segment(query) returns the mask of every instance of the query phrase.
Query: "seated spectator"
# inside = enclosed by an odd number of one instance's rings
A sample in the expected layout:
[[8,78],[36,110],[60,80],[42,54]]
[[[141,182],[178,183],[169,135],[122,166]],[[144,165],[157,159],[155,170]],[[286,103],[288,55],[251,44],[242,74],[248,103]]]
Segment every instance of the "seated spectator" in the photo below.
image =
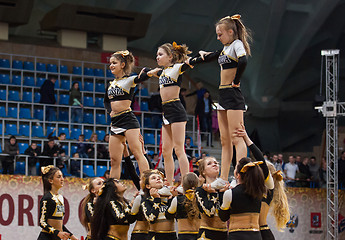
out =
[[156,153],[155,152],[152,156],[151,163],[152,166],[153,164],[153,168],[156,166],[159,160],[159,155]]
[[339,183],[344,189],[345,185],[345,151],[342,151],[341,156],[338,161],[338,175]]
[[81,163],[79,158],[79,154],[77,152],[73,154],[73,156],[70,161],[70,171],[71,175],[78,177],[80,177],[81,169]]
[[299,171],[296,175],[296,178],[300,179],[298,180],[300,181],[296,182],[296,187],[310,187],[311,175],[308,164],[309,163],[309,159],[308,157],[304,157],[300,165],[298,167]]
[[319,171],[320,187],[322,188],[326,188],[327,180],[327,165],[325,157],[322,157],[321,164]]
[[28,174],[34,176],[36,176],[37,175],[36,164],[38,161],[38,156],[42,155],[41,154],[41,151],[39,147],[38,148],[37,143],[33,142],[32,142],[30,146],[26,149],[24,153],[25,155],[29,155],[31,157],[28,157]]
[[106,179],[110,178],[110,170],[106,170],[103,176],[104,179]]
[[284,172],[286,177],[286,184],[291,187],[295,187],[295,180],[299,180],[297,179],[296,178],[296,174],[298,171],[298,167],[296,163],[295,162],[295,157],[293,156],[289,156],[289,161],[285,166]]
[[[109,153],[109,134],[106,134],[103,140],[104,143],[107,143],[105,144],[98,144],[97,151],[97,159],[108,159],[110,158]],[[100,165],[106,165],[106,162],[101,160]]]
[[191,138],[187,136],[185,140],[185,151],[188,158],[188,159],[192,159],[190,158],[194,155],[193,153],[193,149],[191,149],[196,147],[191,143]]
[[199,177],[199,167],[197,162],[198,162],[197,158],[194,156],[193,155],[190,161],[192,162],[193,169],[192,169],[194,173],[198,175]]
[[311,178],[314,183],[315,183],[315,187],[319,187],[319,169],[320,167],[316,160],[316,159],[313,155],[310,159],[309,165],[309,169],[312,177]]
[[17,154],[18,156],[19,152],[19,149],[17,141],[15,136],[10,136],[9,140],[5,141],[4,149],[3,153],[10,155],[8,156],[4,156],[2,159],[3,174],[14,174],[14,160]]
[[86,152],[87,152],[88,144],[87,144],[83,141],[85,141],[85,136],[82,134],[81,134],[78,139],[77,148],[76,152],[79,153],[79,157],[84,158],[88,158],[88,156]]
[[64,133],[60,133],[58,137],[54,136],[53,135],[56,130],[56,128],[54,128],[52,132],[49,134],[47,138],[50,139],[54,139],[55,143],[61,151],[62,147],[62,146],[60,142],[61,141],[65,141],[66,139],[66,134]]
[[95,133],[93,133],[90,138],[89,141],[87,152],[88,157],[93,159],[97,159],[97,155],[96,157],[95,152],[96,147],[95,147],[98,140],[98,135]]
[[66,156],[65,150],[61,150],[59,156],[59,158],[57,158],[56,166],[61,170],[63,169],[70,158],[67,154]]
[[58,157],[59,152],[60,150],[58,146],[55,143],[53,138],[52,138],[47,142],[49,143],[45,144],[44,149],[42,153],[42,156],[46,156],[51,158],[41,158],[40,160],[40,164],[41,168],[43,166],[54,165],[54,159],[52,158]]

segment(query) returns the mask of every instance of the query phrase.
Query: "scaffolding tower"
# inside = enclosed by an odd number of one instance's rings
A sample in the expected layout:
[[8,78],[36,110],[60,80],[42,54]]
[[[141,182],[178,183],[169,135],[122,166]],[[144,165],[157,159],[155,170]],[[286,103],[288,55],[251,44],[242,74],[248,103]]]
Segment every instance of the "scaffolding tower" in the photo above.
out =
[[339,67],[339,49],[334,50],[322,50],[321,53],[322,62],[324,62],[321,67],[321,81],[323,76],[323,68],[325,68],[325,84],[326,86],[325,91],[326,97],[322,107],[317,107],[321,111],[326,119],[326,148],[327,170],[327,240],[338,240],[338,122],[337,118],[340,116],[345,116],[345,103],[338,102],[338,89]]

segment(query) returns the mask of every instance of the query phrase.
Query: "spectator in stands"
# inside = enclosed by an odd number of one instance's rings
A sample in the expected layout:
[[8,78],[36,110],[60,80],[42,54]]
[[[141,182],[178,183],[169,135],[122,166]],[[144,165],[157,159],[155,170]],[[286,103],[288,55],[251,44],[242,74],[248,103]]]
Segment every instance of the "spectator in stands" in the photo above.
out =
[[309,168],[312,178],[311,178],[314,183],[315,183],[315,187],[319,187],[319,169],[320,167],[316,160],[316,159],[313,155],[310,159],[309,166]]
[[295,185],[295,180],[300,180],[296,178],[296,174],[298,171],[298,167],[296,163],[294,162],[296,161],[294,156],[289,156],[289,161],[285,166],[284,172],[286,177],[286,184],[291,187],[294,187]]
[[81,165],[79,157],[79,155],[77,152],[73,154],[73,156],[70,161],[70,172],[73,176],[80,177],[81,169]]
[[327,172],[327,167],[326,158],[324,157],[322,157],[321,164],[319,171],[320,187],[322,188],[326,188],[327,180],[327,175],[326,170]]
[[296,163],[299,168],[302,163],[302,160],[300,155],[297,155],[295,159],[296,159]]
[[159,160],[159,155],[156,153],[155,153],[152,155],[151,166],[152,164],[154,168],[157,164]]
[[345,151],[342,151],[341,156],[338,161],[338,174],[339,184],[341,184],[343,188],[344,186],[345,188]]
[[59,158],[57,158],[56,165],[60,170],[62,170],[68,162],[70,158],[68,155],[67,156],[65,150],[61,149],[63,150],[60,150]]
[[301,163],[298,167],[299,171],[296,175],[296,178],[300,179],[298,180],[300,181],[296,183],[297,188],[298,187],[309,187],[310,185],[311,178],[311,174],[310,172],[308,162],[309,164],[309,159],[308,157],[304,157]]
[[283,154],[279,153],[278,156],[278,163],[281,163],[282,164],[282,168],[284,171],[285,164],[283,156]]
[[73,106],[71,109],[71,121],[75,123],[81,123],[82,121],[82,111],[83,105],[81,99],[81,93],[79,87],[79,83],[77,82],[73,82],[72,88],[70,90],[69,105]]
[[60,142],[61,141],[65,141],[66,139],[66,134],[62,132],[61,134],[60,132],[58,137],[52,135],[55,133],[56,129],[55,127],[52,132],[49,134],[47,138],[50,139],[54,139],[55,144],[58,146],[59,150],[63,149],[62,148],[62,146]]
[[193,153],[193,148],[195,148],[195,147],[191,142],[191,138],[187,136],[185,140],[185,148],[186,154],[189,160],[191,159],[194,154]]
[[110,178],[110,170],[106,170],[103,176],[104,179],[106,179]]
[[38,158],[41,154],[41,150],[40,149],[37,145],[37,143],[33,142],[32,142],[30,146],[26,149],[24,153],[25,155],[29,155],[31,157],[28,157],[28,174],[34,176],[36,176],[37,175],[36,166]]
[[[106,134],[102,142],[107,144],[103,144],[101,143],[97,145],[97,158],[100,159],[105,159],[109,160],[110,156],[109,155],[109,134]],[[102,161],[98,163],[101,165],[105,165],[106,167],[106,161]]]
[[46,156],[51,158],[41,158],[40,160],[40,164],[41,168],[43,166],[54,165],[54,159],[52,158],[58,157],[59,151],[60,150],[58,146],[55,143],[53,138],[51,138],[46,145],[45,143],[44,149],[42,153],[42,156]]
[[19,149],[17,141],[15,136],[11,135],[13,136],[10,136],[9,140],[5,141],[4,149],[3,153],[10,155],[8,156],[4,156],[2,159],[3,174],[14,174],[14,160],[17,154],[18,156],[19,152]]
[[202,82],[198,82],[195,86],[196,86],[197,90],[195,90],[195,91],[191,93],[186,95],[186,97],[191,97],[189,96],[197,95],[197,100],[202,99],[204,95],[204,94],[207,90],[207,89],[203,87],[203,83]]
[[88,149],[88,144],[87,144],[83,141],[85,141],[85,136],[82,134],[81,134],[78,139],[77,148],[76,152],[79,153],[79,157],[84,158],[88,158],[88,154],[86,153]]
[[180,90],[179,97],[181,101],[182,104],[187,111],[186,107],[186,105],[185,98],[187,93],[187,89],[185,88],[181,88]]
[[196,157],[194,156],[193,155],[190,161],[192,162],[193,170],[193,172],[199,176],[199,172],[198,161]]
[[[150,111],[156,113],[161,113],[162,111],[162,102],[159,90],[159,88],[158,87],[158,92],[153,93],[150,98],[148,102],[148,106]],[[161,114],[152,114],[151,119],[152,122],[151,123],[153,128],[161,128],[160,124],[161,120]]]
[[[47,104],[51,104],[51,105],[56,103],[55,95],[55,91],[54,93],[56,79],[55,78],[51,78],[49,81],[47,78],[43,84],[40,89],[41,98],[40,99],[40,103]],[[54,119],[54,117],[55,111],[53,106],[46,106],[46,121],[52,122]]]
[[207,135],[207,146],[211,145],[212,141],[212,110],[213,102],[210,93],[206,90],[204,93],[203,97],[200,99],[198,99],[195,110],[195,115],[199,117],[200,127],[201,131],[203,132],[207,132],[210,134],[211,142],[210,144],[209,139]]
[[279,162],[278,155],[274,154],[272,158],[272,163],[277,171],[283,171],[282,168],[282,164],[283,163]]
[[[98,135],[95,133],[93,133],[90,138],[89,141],[87,152],[88,157],[92,159],[101,159],[102,156],[101,155],[99,149],[100,151],[100,144],[97,144],[98,140]],[[89,161],[88,164],[92,165],[93,163],[93,161]]]

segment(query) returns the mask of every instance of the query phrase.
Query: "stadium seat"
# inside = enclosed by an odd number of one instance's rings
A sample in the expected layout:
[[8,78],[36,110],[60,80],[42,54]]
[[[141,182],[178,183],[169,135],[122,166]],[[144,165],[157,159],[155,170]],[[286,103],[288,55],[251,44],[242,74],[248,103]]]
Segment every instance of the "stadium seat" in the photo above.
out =
[[36,86],[39,87],[41,87],[46,79],[41,77],[38,77],[36,82]]
[[13,75],[12,78],[12,84],[15,85],[21,85],[21,76],[19,75]]
[[18,60],[13,60],[12,63],[12,68],[15,69],[23,69],[23,62]]
[[107,170],[107,167],[105,166],[97,166],[97,175],[96,173],[97,177],[102,177]]
[[93,69],[88,67],[84,67],[84,75],[89,76],[94,76],[94,74]]
[[0,84],[10,84],[10,78],[8,74],[0,74]]
[[44,116],[43,109],[39,109],[38,108],[34,109],[34,117],[35,119],[39,119],[39,120],[43,121]]
[[29,147],[28,143],[20,143],[18,144],[19,148],[19,152],[20,154],[24,154],[25,150]]
[[84,91],[89,91],[93,92],[94,91],[93,87],[93,83],[91,82],[89,82],[85,81],[84,84],[84,89],[83,87]]
[[144,128],[152,128],[152,126],[151,117],[144,117]]
[[19,92],[15,90],[9,90],[8,95],[8,101],[20,101],[19,94]]
[[84,129],[84,134],[85,138],[84,139],[85,141],[89,139],[90,139],[91,135],[92,135],[93,131],[89,129]]
[[19,125],[19,135],[21,136],[25,136],[29,137],[30,135],[30,129],[29,125]]
[[[0,117],[6,117],[6,110],[4,106],[0,106]],[[2,134],[1,131],[0,133]]]
[[104,102],[103,104],[104,99],[100,97],[95,97],[95,107],[105,108],[104,107]]
[[67,167],[68,166],[64,165],[64,168],[61,169],[61,171],[64,177],[69,176],[73,176],[67,172]]
[[71,137],[70,135],[71,139],[75,139],[78,140],[80,135],[82,134],[82,133],[81,129],[77,128],[72,128],[71,131]]
[[64,94],[60,94],[62,95],[59,95],[59,104],[62,105],[68,105],[69,103],[69,95]]
[[147,144],[155,145],[155,141],[154,134],[150,133],[144,133],[144,143]]
[[61,87],[59,87],[60,81],[58,79],[55,81],[54,88],[57,89]]
[[37,137],[42,138],[44,137],[43,130],[42,126],[33,126],[32,129],[32,137]]
[[83,105],[86,106],[93,107],[94,106],[93,99],[94,98],[90,97],[84,96],[83,101]]
[[64,89],[69,90],[70,88],[70,81],[68,80],[62,80],[64,79],[60,80],[60,89]]
[[57,69],[57,65],[53,64],[47,64],[47,71],[49,72],[53,72],[54,73],[58,72]]
[[80,75],[82,75],[82,68],[80,67],[74,66],[73,69],[73,74]]
[[59,121],[69,122],[69,111],[67,110],[60,110],[59,113]]
[[[53,131],[55,127],[51,126],[48,126],[47,129],[46,133],[47,137],[48,137],[51,132],[53,132]],[[52,136],[54,137],[55,136],[56,138],[57,134],[56,136],[56,130]]]
[[0,132],[2,135],[3,126],[1,122],[0,125]]
[[37,62],[36,65],[36,71],[41,71],[46,72],[47,71],[46,66],[46,64]]
[[24,79],[23,85],[30,86],[35,86],[35,82],[34,77],[29,76],[25,76]]
[[109,70],[108,68],[106,71],[106,77],[111,78],[115,77],[114,76],[111,72],[110,68]]
[[94,118],[92,113],[90,113],[84,112],[83,122],[86,123],[93,124],[94,122]]
[[103,69],[96,68],[95,70],[94,68],[94,76],[104,77],[104,73]]
[[34,70],[34,66],[33,62],[25,61],[23,65],[23,69],[25,70],[29,70],[33,71]]
[[101,124],[106,125],[107,124],[106,119],[104,114],[96,114],[96,124]]
[[[19,161],[17,161],[16,164],[15,168],[15,172],[13,173],[18,174],[24,175],[25,173],[25,162]],[[25,149],[24,150],[25,152]]]
[[102,83],[96,83],[95,90],[97,92],[99,92],[104,93],[105,91],[105,85]]
[[31,114],[31,109],[29,108],[25,108],[21,107],[19,113],[19,118],[22,119],[32,119]]
[[0,68],[10,68],[10,63],[8,59],[0,59]]
[[95,177],[94,168],[92,165],[83,165],[83,173],[87,175],[89,177]]
[[141,101],[140,110],[143,111],[149,111],[148,104],[148,102],[146,101]]
[[7,94],[5,89],[0,89],[0,100],[6,100],[6,98]]
[[32,92],[23,91],[25,92],[23,92],[22,101],[25,102],[32,102],[33,100],[32,96]]
[[60,65],[60,73],[68,74],[68,69],[66,65]]
[[6,124],[6,128],[5,135],[18,135],[17,126],[18,125],[12,124]]
[[104,130],[96,130],[96,134],[98,135],[98,140],[103,141],[104,138],[106,134]]
[[65,127],[59,127],[58,130],[58,135],[62,134],[60,133],[65,133],[66,135],[66,139],[70,139],[70,136],[69,129]]
[[149,96],[149,93],[147,88],[142,88],[140,92],[141,92],[141,96]]
[[35,92],[34,95],[34,103],[39,103],[40,101],[40,93],[39,92]]
[[18,111],[17,107],[9,107],[8,110],[7,117],[13,118],[17,118]]
[[76,154],[77,149],[77,146],[76,145],[72,145],[71,148],[71,153],[70,153],[72,157],[75,152]]

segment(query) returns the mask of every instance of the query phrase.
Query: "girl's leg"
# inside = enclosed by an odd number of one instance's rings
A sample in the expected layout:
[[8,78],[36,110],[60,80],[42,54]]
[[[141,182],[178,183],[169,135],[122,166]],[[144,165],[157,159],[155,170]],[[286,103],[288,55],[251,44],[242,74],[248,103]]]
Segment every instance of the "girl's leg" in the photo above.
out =
[[138,128],[136,129],[130,129],[125,132],[125,134],[129,147],[131,151],[138,163],[139,169],[141,174],[146,170],[150,169],[148,163],[148,162],[143,153],[142,149],[142,145],[139,139],[140,133],[140,129]]
[[185,130],[186,122],[177,122],[171,124],[171,128],[173,144],[179,163],[181,175],[181,178],[189,172],[189,164],[188,159],[186,155],[184,147],[185,139]]
[[235,146],[236,150],[236,159],[237,163],[242,158],[247,156],[247,147],[242,137],[239,137],[233,136],[236,130],[242,128],[242,125],[244,125],[243,115],[243,111],[241,110],[227,110],[227,118],[228,122],[229,136],[230,134],[232,144]]
[[121,163],[123,154],[123,150],[124,146],[123,144],[125,141],[125,137],[121,135],[111,135],[109,139],[109,150],[111,163],[110,176],[112,178],[120,179],[121,175]]
[[165,171],[167,182],[171,185],[173,184],[174,174],[175,167],[173,157],[173,144],[172,133],[171,124],[169,125],[164,125],[163,124],[161,138],[162,136],[162,152],[164,160]]
[[220,110],[217,112],[218,116],[218,122],[219,126],[221,143],[222,147],[221,164],[221,176],[220,174],[221,179],[228,181],[228,177],[233,153],[233,146],[231,140],[230,133],[228,127],[228,122],[226,110]]

